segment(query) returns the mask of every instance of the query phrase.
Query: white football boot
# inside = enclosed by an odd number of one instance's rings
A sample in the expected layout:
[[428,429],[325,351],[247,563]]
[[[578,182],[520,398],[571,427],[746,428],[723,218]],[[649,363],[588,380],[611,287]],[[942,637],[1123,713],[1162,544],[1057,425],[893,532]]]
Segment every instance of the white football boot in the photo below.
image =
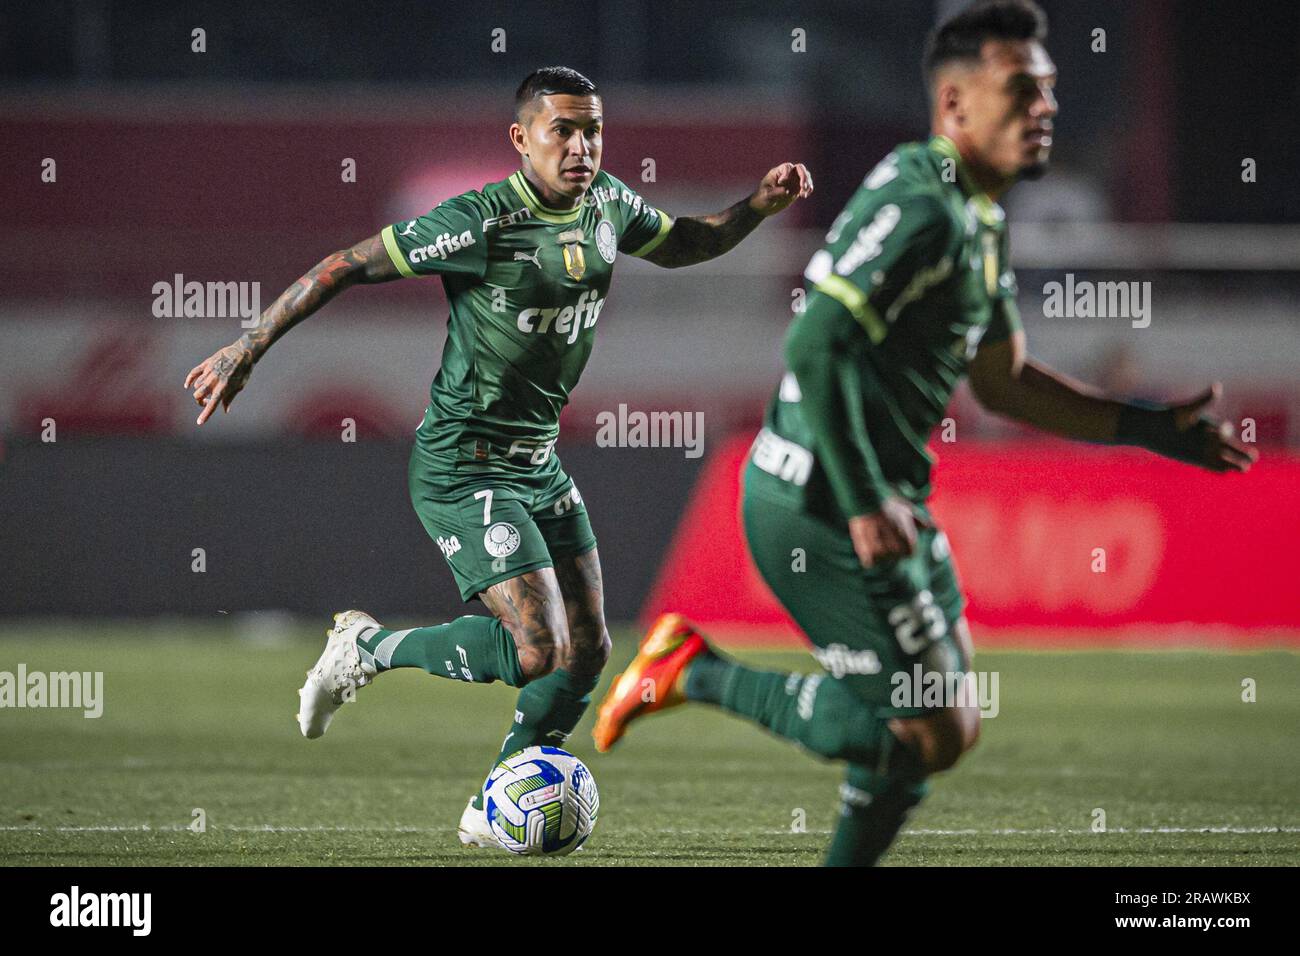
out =
[[[475,810],[471,796],[458,826],[458,836],[461,844],[468,847],[491,848],[500,848],[500,842],[492,831],[487,819],[485,810]],[[585,846],[578,846],[577,851],[585,850]]]
[[382,627],[373,617],[359,610],[350,610],[334,615],[335,626],[327,633],[327,643],[324,651],[312,669],[307,672],[307,680],[299,691],[300,705],[297,717],[302,735],[310,739],[318,738],[325,733],[335,713],[346,700],[355,700],[356,689],[370,683],[378,673],[367,653],[364,659],[356,641],[361,633]]
[[458,836],[462,845],[466,846],[486,848],[499,848],[500,844],[492,831],[488,822],[485,810],[476,809],[473,805],[473,797],[471,797],[461,818],[458,828]]

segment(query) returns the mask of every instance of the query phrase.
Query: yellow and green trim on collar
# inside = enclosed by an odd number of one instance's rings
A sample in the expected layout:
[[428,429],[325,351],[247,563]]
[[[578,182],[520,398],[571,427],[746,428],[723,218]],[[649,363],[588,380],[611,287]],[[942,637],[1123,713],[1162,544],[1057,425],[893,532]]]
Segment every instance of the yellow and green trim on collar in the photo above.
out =
[[412,278],[417,277],[407,262],[397,242],[393,225],[389,225],[382,230],[381,235],[384,246],[391,260],[398,271],[403,277]]
[[1002,219],[996,204],[974,181],[966,166],[955,143],[949,138],[937,133],[929,140],[928,145],[931,150],[954,162],[961,189],[968,196],[977,215],[985,225],[996,226]]
[[521,171],[516,171],[508,179],[509,184],[537,220],[552,224],[566,224],[574,222],[579,218],[582,208],[581,202],[573,208],[568,210],[553,209],[544,205],[535,190]]
[[656,208],[659,218],[659,227],[657,233],[644,245],[629,254],[635,257],[642,257],[649,254],[662,243],[674,225],[674,220],[664,212]]

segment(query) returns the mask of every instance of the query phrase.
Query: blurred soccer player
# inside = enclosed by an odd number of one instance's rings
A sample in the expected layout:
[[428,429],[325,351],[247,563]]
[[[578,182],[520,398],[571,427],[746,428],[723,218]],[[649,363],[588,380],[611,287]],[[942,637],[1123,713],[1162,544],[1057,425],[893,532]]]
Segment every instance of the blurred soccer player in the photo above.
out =
[[[1256,457],[1201,411],[1217,396],[1217,385],[1192,400],[1163,406],[1112,399],[1026,356],[1000,196],[1020,178],[1035,178],[1045,170],[1052,144],[1055,68],[1045,49],[1046,18],[1029,0],[1004,0],[974,6],[942,24],[929,40],[924,69],[932,105],[930,140],[900,145],[866,176],[806,268],[806,310],[794,320],[784,344],[788,366],[751,451],[744,477],[743,521],[751,552],[764,579],[812,642],[829,673],[806,676],[748,668],[718,653],[678,614],[660,618],[600,708],[595,734],[598,750],[613,746],[633,718],[687,701],[704,701],[751,720],[823,757],[847,761],[840,817],[826,860],[831,865],[873,865],[927,791],[926,777],[951,767],[977,740],[980,716],[974,694],[931,702],[895,699],[893,675],[916,673],[970,676],[972,646],[947,542],[925,508],[930,489],[927,441],[964,373],[984,407],[1013,419],[1077,440],[1136,446],[1215,471],[1245,471]],[[791,562],[793,548],[804,549],[806,569]]]
[[[603,103],[592,81],[570,69],[555,66],[532,73],[518,89],[509,137],[522,166],[505,180],[445,200],[428,212],[327,257],[294,284],[262,315],[259,325],[194,368],[184,382],[201,406],[200,425],[244,387],[256,362],[279,337],[351,285],[441,275],[451,307],[447,341],[410,459],[408,490],[419,518],[444,555],[466,602],[479,596],[493,616],[464,616],[447,623],[394,631],[357,609],[337,614],[324,651],[301,690],[298,720],[304,737],[322,736],[342,702],[388,669],[413,666],[452,679],[486,683],[498,680],[522,688],[501,757],[528,746],[563,743],[583,713],[609,654],[599,557],[583,499],[554,452],[559,416],[587,361],[619,251],[669,268],[699,263],[726,253],[764,220],[813,190],[805,167],[787,162],[768,171],[753,194],[714,216],[671,218],[602,169]],[[460,821],[462,843],[493,845],[479,794],[472,798]]]

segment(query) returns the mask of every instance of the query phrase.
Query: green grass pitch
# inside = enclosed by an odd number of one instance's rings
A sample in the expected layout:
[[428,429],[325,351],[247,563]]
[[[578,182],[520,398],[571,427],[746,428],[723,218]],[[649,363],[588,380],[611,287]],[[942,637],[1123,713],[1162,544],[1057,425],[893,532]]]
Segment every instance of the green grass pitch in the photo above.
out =
[[[409,670],[386,675],[341,711],[326,738],[306,742],[295,727],[296,690],[324,640],[304,633],[270,647],[236,640],[222,626],[74,624],[0,628],[0,671],[103,670],[105,705],[99,720],[66,710],[0,709],[0,863],[48,865],[363,864],[402,865],[816,865],[834,820],[840,770],[709,707],[688,707],[639,722],[612,755],[594,754],[589,711],[569,745],[593,769],[602,797],[601,818],[586,850],[562,860],[521,860],[500,851],[462,849],[454,835],[461,808],[485,773],[509,722],[514,692],[505,686],[463,685]],[[1000,674],[1000,714],[985,723],[982,742],[954,771],[941,776],[886,860],[891,865],[1300,865],[1300,765],[1295,742],[1300,723],[1300,655],[1288,652],[1002,652],[981,652],[977,666]],[[740,655],[768,667],[813,669],[812,659],[802,653],[753,651]],[[631,656],[635,636],[619,631],[609,677]],[[1241,701],[1243,678],[1257,681],[1257,703]],[[206,813],[206,833],[187,830],[196,807]],[[1095,809],[1104,810],[1107,833],[1091,832]]]

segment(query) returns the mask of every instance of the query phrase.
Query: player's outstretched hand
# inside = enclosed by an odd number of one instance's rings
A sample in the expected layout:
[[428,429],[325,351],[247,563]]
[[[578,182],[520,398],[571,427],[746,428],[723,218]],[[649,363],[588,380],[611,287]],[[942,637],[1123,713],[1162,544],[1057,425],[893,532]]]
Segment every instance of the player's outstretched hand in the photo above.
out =
[[219,402],[227,412],[230,403],[247,382],[254,363],[252,352],[242,344],[237,342],[218,351],[190,371],[186,377],[184,385],[186,389],[193,388],[195,402],[203,408],[196,422],[200,426],[211,416]]
[[849,518],[849,531],[857,557],[864,568],[870,568],[880,562],[910,555],[915,549],[918,523],[925,524],[914,511],[910,503],[899,497],[891,497],[884,501],[879,511]]
[[750,207],[765,217],[781,212],[797,199],[806,198],[813,193],[813,183],[811,175],[803,164],[783,163],[769,171],[763,178],[758,188],[750,200]]
[[1185,402],[1172,404],[1175,426],[1181,433],[1194,428],[1201,433],[1200,456],[1192,463],[1216,472],[1236,471],[1245,473],[1258,458],[1258,453],[1235,439],[1232,424],[1202,415],[1203,410],[1218,399],[1221,393],[1221,385],[1216,382],[1199,395]]

